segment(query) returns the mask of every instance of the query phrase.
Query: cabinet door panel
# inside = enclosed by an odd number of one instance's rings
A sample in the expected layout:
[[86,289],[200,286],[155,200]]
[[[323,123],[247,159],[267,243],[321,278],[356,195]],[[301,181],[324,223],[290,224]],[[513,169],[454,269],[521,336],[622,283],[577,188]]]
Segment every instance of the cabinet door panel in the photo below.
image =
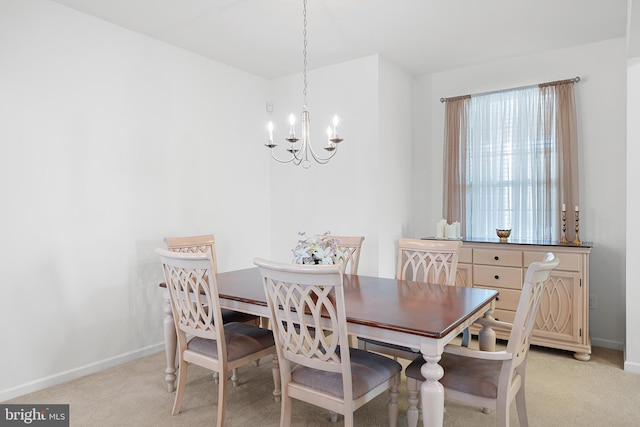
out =
[[455,281],[456,286],[471,287],[473,283],[472,274],[472,264],[458,264],[456,276],[456,283]]
[[535,324],[534,336],[573,342],[581,343],[580,325],[582,321],[580,317],[582,296],[582,289],[580,285],[580,275],[577,273],[565,272],[554,270],[545,286]]

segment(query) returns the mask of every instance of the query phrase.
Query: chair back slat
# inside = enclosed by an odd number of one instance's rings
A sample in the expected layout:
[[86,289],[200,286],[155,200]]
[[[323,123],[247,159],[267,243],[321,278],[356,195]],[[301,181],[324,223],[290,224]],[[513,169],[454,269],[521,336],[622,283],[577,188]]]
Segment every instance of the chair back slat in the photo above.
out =
[[552,253],[547,253],[543,261],[531,263],[528,268],[524,280],[520,298],[517,308],[515,317],[507,346],[507,351],[513,354],[513,364],[511,369],[514,370],[525,361],[530,345],[530,340],[546,282],[550,276],[551,270],[557,267],[559,263],[559,259]]
[[364,236],[333,236],[328,236],[328,237],[337,241],[339,250],[343,253],[343,271],[348,274],[357,274],[358,272],[359,261],[362,243],[364,239]]
[[433,283],[451,285],[455,285],[459,253],[462,242],[457,240],[452,241],[409,239],[403,238],[399,240],[397,279]]
[[189,236],[167,237],[163,239],[168,250],[181,253],[207,253],[211,254],[215,273],[217,274],[217,257],[215,249],[215,239],[213,234],[207,234],[205,235]]
[[[351,378],[351,369],[344,300],[343,278],[340,265],[306,265],[277,263],[259,258],[253,261],[261,270],[266,297],[273,322],[274,335],[279,358],[301,365],[330,372],[342,372],[344,377]],[[351,393],[350,380],[343,383],[349,385],[349,390],[344,389],[348,399]]]
[[[224,346],[224,328],[218,328],[217,325],[223,325],[218,293],[216,277],[214,271],[212,258],[210,253],[188,253],[174,252],[162,249],[156,249],[156,253],[160,256],[166,284],[169,292],[171,307],[179,342],[186,344],[187,334],[218,341],[218,345]],[[226,350],[218,353],[226,356]]]

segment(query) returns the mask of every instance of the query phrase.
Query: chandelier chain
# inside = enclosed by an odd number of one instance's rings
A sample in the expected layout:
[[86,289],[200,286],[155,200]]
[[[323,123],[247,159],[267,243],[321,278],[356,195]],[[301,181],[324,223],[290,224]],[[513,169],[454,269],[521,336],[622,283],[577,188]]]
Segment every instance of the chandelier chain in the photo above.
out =
[[303,62],[303,75],[304,85],[303,92],[304,104],[304,109],[307,109],[307,56],[307,0],[303,0]]

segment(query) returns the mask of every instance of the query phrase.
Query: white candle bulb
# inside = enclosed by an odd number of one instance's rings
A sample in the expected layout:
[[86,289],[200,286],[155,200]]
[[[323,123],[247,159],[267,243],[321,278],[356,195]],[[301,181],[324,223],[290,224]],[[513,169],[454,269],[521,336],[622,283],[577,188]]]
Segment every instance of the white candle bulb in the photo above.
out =
[[579,207],[577,204],[575,207],[575,211],[578,212],[579,211]]
[[295,118],[293,114],[292,113],[289,117],[290,131],[290,138],[294,138],[295,136]]
[[269,132],[269,141],[272,142],[273,140],[273,132],[274,126],[272,122],[270,120],[267,127]]
[[331,127],[329,126],[326,131],[328,139],[328,143],[331,143],[332,131]]
[[563,202],[562,206],[562,210],[563,212],[566,211],[566,206]]
[[339,121],[339,119],[337,115],[335,115],[333,119],[333,137],[336,138],[337,138],[337,128]]

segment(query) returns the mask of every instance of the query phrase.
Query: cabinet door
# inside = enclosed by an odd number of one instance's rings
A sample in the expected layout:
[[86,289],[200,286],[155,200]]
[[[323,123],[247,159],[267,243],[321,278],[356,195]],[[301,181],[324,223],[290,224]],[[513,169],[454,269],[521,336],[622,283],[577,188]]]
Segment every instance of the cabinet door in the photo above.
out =
[[543,341],[547,340],[562,341],[576,343],[582,343],[581,319],[582,305],[582,290],[579,273],[558,271],[554,270],[545,285],[534,330],[534,342],[537,338]]
[[459,263],[457,268],[456,279],[455,285],[463,287],[471,287],[473,282],[472,273],[473,268],[472,264],[463,264]]

